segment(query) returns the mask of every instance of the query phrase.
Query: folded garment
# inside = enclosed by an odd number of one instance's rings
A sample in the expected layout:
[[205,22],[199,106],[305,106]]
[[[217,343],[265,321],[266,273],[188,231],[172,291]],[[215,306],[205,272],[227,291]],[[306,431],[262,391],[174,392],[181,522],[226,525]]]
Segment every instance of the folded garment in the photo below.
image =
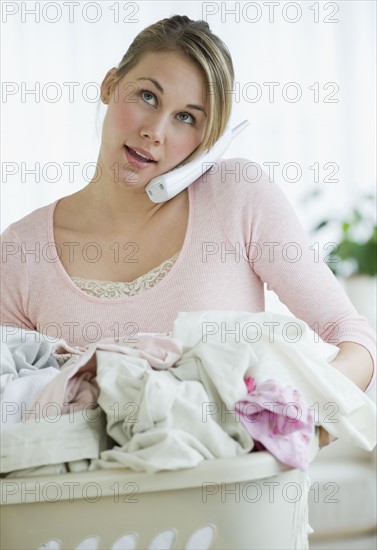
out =
[[66,473],[78,473],[88,471],[90,463],[90,460],[75,460],[70,462],[54,464],[29,468],[21,469],[10,472],[6,474],[2,474],[1,477],[6,478],[15,478],[47,476],[58,475]]
[[54,417],[54,404],[50,404],[49,415],[17,423],[8,430],[4,431],[1,436],[1,450],[0,473],[6,473],[22,469],[51,465],[57,465],[61,463],[87,459],[93,459],[99,457],[101,451],[109,447],[109,439],[106,433],[106,425],[105,416],[100,408],[78,411],[72,414],[60,415],[60,411],[55,408],[56,413]]
[[46,475],[50,476],[63,474],[68,472],[67,464],[63,463],[59,463],[57,464],[53,464],[35,467],[16,470],[6,474],[2,474],[1,477],[8,478],[18,478],[29,477],[42,476]]
[[1,396],[1,415],[0,430],[2,431],[19,422],[25,417],[26,411],[31,410],[31,406],[35,399],[49,382],[59,374],[59,370],[54,367],[48,367],[35,371],[28,371],[29,374],[12,380],[6,385]]

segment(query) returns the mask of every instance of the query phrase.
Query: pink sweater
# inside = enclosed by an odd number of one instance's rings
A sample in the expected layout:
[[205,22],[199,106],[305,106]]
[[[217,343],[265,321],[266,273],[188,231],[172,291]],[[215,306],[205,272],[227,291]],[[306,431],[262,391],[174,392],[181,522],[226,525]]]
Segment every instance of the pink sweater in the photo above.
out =
[[107,299],[90,296],[76,286],[61,264],[54,247],[53,215],[56,202],[38,209],[8,227],[2,235],[1,285],[2,294],[0,322],[34,330],[65,341],[71,345],[86,346],[103,338],[131,336],[138,332],[171,332],[178,312],[200,310],[224,310],[260,312],[265,310],[264,283],[277,294],[293,315],[303,320],[326,341],[335,344],[345,341],[359,343],[369,351],[376,365],[376,333],[358,313],[326,264],[316,258],[310,242],[292,206],[278,185],[270,182],[266,173],[257,181],[249,160],[237,158],[220,161],[215,169],[196,180],[189,188],[189,221],[183,247],[175,264],[167,275],[153,287],[135,296]]

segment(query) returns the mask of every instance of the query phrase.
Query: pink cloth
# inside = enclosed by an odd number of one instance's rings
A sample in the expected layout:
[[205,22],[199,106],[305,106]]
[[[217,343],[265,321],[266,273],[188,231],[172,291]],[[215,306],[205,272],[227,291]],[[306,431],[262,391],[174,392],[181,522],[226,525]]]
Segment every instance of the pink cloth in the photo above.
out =
[[305,472],[309,465],[309,452],[314,430],[314,414],[309,408],[301,392],[289,386],[283,386],[273,380],[268,380],[255,387],[252,378],[244,380],[249,389],[247,399],[238,401],[235,406],[235,411],[240,414],[240,420],[256,443],[258,450],[266,449],[280,461]]
[[[189,219],[183,247],[175,264],[166,276],[154,286],[137,295],[114,299],[106,299],[90,296],[76,286],[62,265],[54,245],[53,215],[58,200],[31,213],[8,227],[3,234],[1,272],[2,296],[0,322],[34,330],[63,339],[69,344],[86,346],[104,338],[128,335],[132,332],[165,333],[173,330],[173,324],[179,311],[224,310],[258,312],[265,311],[264,283],[277,294],[293,315],[304,321],[326,341],[335,344],[345,341],[357,342],[367,348],[376,366],[376,334],[368,324],[366,318],[358,314],[340,284],[327,266],[316,258],[312,245],[288,199],[278,185],[270,181],[266,171],[257,180],[255,167],[248,159],[236,158],[219,161],[212,171],[199,178],[188,187]],[[72,254],[82,253],[72,246]]]
[[[80,410],[86,408],[95,408],[98,406],[97,401],[99,393],[99,388],[95,378],[96,372],[79,372],[74,375],[67,381],[66,390],[64,397],[64,405],[62,411],[63,414],[67,412],[72,404],[75,404],[74,410]],[[36,400],[40,400],[39,396]]]
[[251,377],[247,377],[244,379],[247,389],[248,393],[251,393],[255,388],[255,379]]
[[59,408],[62,414],[66,414],[87,408],[96,408],[99,392],[99,388],[95,379],[96,375],[96,352],[100,350],[114,352],[147,360],[152,368],[162,370],[172,367],[182,355],[182,344],[172,337],[165,335],[143,335],[138,335],[138,342],[131,346],[123,344],[115,344],[113,340],[109,339],[90,345],[86,351],[80,356],[76,362],[68,366],[59,373],[52,382],[47,385],[31,405],[31,412],[24,418],[38,418],[47,414],[50,402]]

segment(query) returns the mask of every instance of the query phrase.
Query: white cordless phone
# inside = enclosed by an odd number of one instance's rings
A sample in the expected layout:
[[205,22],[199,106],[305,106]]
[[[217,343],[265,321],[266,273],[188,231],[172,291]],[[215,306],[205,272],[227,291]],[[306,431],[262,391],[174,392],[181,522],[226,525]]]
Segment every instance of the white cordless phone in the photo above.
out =
[[156,177],[151,180],[145,189],[151,201],[155,203],[159,203],[164,202],[172,198],[187,187],[212,167],[221,157],[228,148],[233,138],[249,125],[249,121],[245,120],[233,129],[228,126],[222,135],[212,148],[185,165],[172,169],[171,171]]

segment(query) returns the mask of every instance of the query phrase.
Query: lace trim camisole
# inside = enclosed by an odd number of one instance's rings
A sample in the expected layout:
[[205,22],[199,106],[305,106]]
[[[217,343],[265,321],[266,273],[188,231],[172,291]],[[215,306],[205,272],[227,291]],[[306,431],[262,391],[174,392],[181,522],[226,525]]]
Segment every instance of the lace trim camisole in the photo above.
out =
[[76,286],[88,294],[100,298],[120,298],[126,295],[133,296],[142,292],[154,286],[171,270],[177,259],[180,252],[177,252],[176,254],[159,265],[147,273],[138,277],[130,282],[116,282],[104,280],[91,279],[87,279],[76,277],[70,277]]

